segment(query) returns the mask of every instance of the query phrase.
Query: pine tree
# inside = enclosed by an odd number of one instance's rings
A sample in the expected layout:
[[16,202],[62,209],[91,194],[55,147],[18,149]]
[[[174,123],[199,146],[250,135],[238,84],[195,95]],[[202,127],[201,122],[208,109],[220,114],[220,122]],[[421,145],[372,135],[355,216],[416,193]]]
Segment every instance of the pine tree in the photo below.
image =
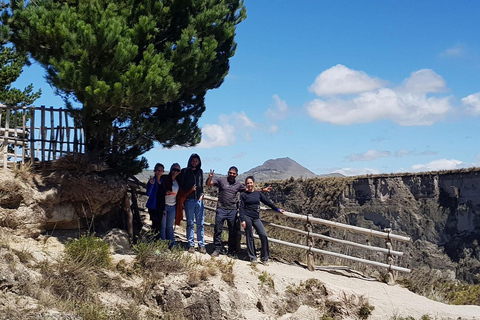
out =
[[[39,0],[32,3],[15,0],[9,2],[11,10],[2,17],[12,27],[11,39],[18,48],[27,52],[46,69],[48,82],[55,87],[85,131],[88,152],[99,157],[107,156],[112,166],[128,167],[138,171],[145,165],[145,159],[134,160],[140,155],[152,148],[155,141],[168,148],[176,145],[192,146],[200,142],[201,133],[197,123],[205,108],[205,97],[207,90],[220,87],[229,69],[229,60],[234,54],[236,46],[234,39],[236,27],[246,16],[243,1],[239,0]],[[72,108],[72,101],[80,103],[82,108]]]
[[[24,66],[27,62],[27,54],[18,52],[14,46],[9,41],[9,27],[0,22],[0,104],[9,107],[22,107],[30,105],[41,95],[41,90],[34,92],[32,83],[23,90],[12,87],[12,83],[16,81],[20,75]],[[29,116],[28,112],[24,110],[12,109],[10,115],[9,123],[13,125],[15,117],[15,113],[20,120],[25,112],[25,117],[28,121]],[[1,111],[1,118],[0,127],[3,128],[6,126],[6,118],[7,114],[3,108]],[[6,5],[2,4],[0,8],[2,12],[6,9]],[[13,148],[11,145],[7,145],[9,152],[13,152]]]

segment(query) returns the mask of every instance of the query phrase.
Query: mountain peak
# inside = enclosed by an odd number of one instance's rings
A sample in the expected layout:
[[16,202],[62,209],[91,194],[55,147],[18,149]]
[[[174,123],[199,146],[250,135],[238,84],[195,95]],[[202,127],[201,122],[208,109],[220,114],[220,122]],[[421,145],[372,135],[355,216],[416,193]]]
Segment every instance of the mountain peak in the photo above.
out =
[[292,178],[312,178],[317,176],[316,174],[299,164],[295,161],[288,157],[283,158],[271,159],[265,161],[262,165],[255,167],[244,173],[239,177],[242,178],[251,175],[255,176],[256,181],[261,182],[272,180],[282,180]]

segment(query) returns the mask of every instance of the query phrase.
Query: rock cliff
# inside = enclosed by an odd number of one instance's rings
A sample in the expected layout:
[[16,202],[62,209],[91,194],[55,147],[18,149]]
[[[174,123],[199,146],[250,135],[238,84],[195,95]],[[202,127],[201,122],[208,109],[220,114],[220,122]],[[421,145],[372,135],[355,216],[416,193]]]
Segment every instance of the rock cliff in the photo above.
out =
[[412,237],[413,245],[406,249],[409,254],[408,264],[411,269],[426,266],[440,270],[449,270],[456,273],[457,278],[476,284],[480,283],[480,247],[478,242],[480,238],[480,168],[464,170],[415,174],[377,175],[358,177],[344,177],[288,180],[273,182],[272,199],[289,210],[359,226],[379,230],[390,228],[397,234],[404,234]]

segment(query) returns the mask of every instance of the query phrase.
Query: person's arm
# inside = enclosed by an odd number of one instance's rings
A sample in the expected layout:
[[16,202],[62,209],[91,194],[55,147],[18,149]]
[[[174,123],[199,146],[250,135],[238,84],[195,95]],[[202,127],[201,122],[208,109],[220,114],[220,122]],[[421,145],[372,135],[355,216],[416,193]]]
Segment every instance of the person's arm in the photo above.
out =
[[[255,189],[256,191],[263,192],[267,192],[267,193],[271,191],[272,187],[270,185],[268,186],[263,188],[259,188]],[[246,190],[245,188],[244,192]]]
[[203,175],[203,171],[201,168],[199,173],[200,175],[200,187],[199,187],[202,193],[201,194],[199,198],[200,201],[203,201],[204,195],[204,188],[203,186],[204,182]]
[[260,201],[274,210],[279,211],[277,212],[283,213],[284,211],[284,210],[279,208],[269,199],[262,193],[258,193],[260,194]]
[[155,183],[155,179],[152,177],[151,177],[148,182],[147,185],[146,195],[149,196],[151,195],[154,188]]
[[242,228],[246,228],[245,216],[244,215],[245,206],[244,201],[245,203],[245,196],[246,196],[243,192],[240,197],[240,205],[239,212],[241,224]]

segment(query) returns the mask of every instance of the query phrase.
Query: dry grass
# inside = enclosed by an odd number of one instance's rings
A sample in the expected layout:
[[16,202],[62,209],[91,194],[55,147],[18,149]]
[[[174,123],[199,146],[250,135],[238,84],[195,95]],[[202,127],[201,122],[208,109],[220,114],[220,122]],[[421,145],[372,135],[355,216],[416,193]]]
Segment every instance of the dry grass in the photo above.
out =
[[176,273],[185,271],[192,267],[193,263],[191,255],[186,255],[182,249],[178,247],[173,247],[170,251],[168,248],[169,243],[166,241],[158,240],[154,240],[154,235],[150,233],[145,233],[140,236],[135,245],[133,245],[133,250],[136,255],[136,260],[141,271],[146,272],[151,272],[160,271],[167,274],[170,273]]
[[263,287],[268,287],[272,289],[275,287],[273,277],[265,271],[261,271],[263,272],[258,276],[258,278],[260,281],[260,286]]
[[32,180],[33,168],[32,164],[30,162],[26,162],[22,164],[15,164],[12,169],[13,175],[14,173],[15,178],[19,179],[25,182],[29,182]]

